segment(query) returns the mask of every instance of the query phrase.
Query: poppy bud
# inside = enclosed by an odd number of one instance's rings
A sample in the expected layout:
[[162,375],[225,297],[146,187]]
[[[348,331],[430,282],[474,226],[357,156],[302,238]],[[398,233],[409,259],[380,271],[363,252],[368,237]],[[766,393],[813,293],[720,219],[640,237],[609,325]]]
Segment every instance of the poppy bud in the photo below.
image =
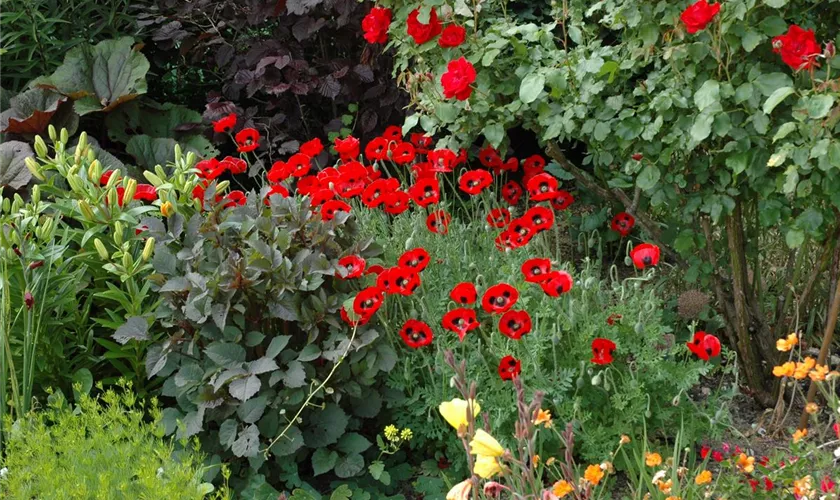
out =
[[230,181],[226,180],[218,183],[216,188],[217,192],[222,192],[226,190],[230,185]]
[[34,305],[34,298],[31,292],[30,291],[26,291],[24,296],[24,300],[27,310],[31,310]]
[[94,241],[94,245],[101,259],[105,260],[109,260],[109,255],[107,250],[101,240],[95,237]]
[[631,158],[636,161],[640,161],[643,159],[643,155],[640,153],[636,153],[632,155]]
[[57,133],[55,127],[51,123],[48,127],[48,134],[51,140],[51,141],[55,142],[57,138]]
[[34,147],[35,151],[39,158],[44,159],[47,157],[48,149],[43,139],[40,135],[36,135],[34,142]]
[[42,181],[46,180],[44,176],[40,173],[40,168],[36,160],[32,157],[27,157],[24,161],[25,165],[32,175],[38,179]]
[[29,269],[32,270],[36,269],[42,266],[43,266],[44,262],[43,260],[38,260],[40,261],[34,261],[28,265]]
[[113,237],[114,241],[117,246],[121,246],[124,240],[123,237],[124,229],[121,223],[118,221],[114,223],[114,228]]
[[149,237],[146,241],[143,252],[141,257],[144,262],[148,261],[151,257],[154,250],[155,240],[153,237]]
[[168,201],[162,204],[160,209],[163,216],[168,218],[170,216],[175,213],[175,210],[172,203]]
[[153,185],[157,187],[165,183],[162,179],[150,171],[147,170],[143,172],[144,177]]
[[593,386],[598,386],[600,383],[601,379],[601,375],[602,374],[598,373],[591,379],[591,382]]
[[62,128],[60,132],[60,142],[66,144],[69,140],[69,132],[66,128]]
[[636,333],[640,335],[644,332],[644,326],[642,322],[637,322],[634,327],[635,334]]

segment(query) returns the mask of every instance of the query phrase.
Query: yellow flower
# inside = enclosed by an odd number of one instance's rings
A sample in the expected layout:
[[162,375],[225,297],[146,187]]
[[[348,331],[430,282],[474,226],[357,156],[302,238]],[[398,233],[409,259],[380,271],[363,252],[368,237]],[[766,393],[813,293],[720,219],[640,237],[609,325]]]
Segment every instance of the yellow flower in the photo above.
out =
[[709,470],[704,470],[698,474],[695,479],[695,484],[699,485],[703,485],[708,484],[712,481],[712,474]]
[[773,375],[777,377],[790,377],[794,375],[796,365],[793,361],[789,361],[779,366],[773,367]]
[[681,500],[681,497],[675,496],[670,496],[665,499],[666,500]]
[[652,467],[656,467],[662,463],[662,458],[660,454],[656,453],[651,453],[647,452],[645,456],[645,462],[647,466]]
[[550,457],[545,461],[545,465],[550,467],[550,466],[554,464],[556,460],[555,457]]
[[657,485],[660,491],[665,494],[670,494],[670,493],[672,489],[673,483],[672,479],[668,479],[667,481],[658,481]]
[[790,333],[786,338],[777,340],[776,346],[777,350],[783,352],[787,352],[791,350],[794,346],[798,344],[798,337],[796,333]]
[[411,440],[413,437],[413,433],[411,429],[410,428],[406,428],[401,431],[400,436],[401,439],[407,441]]
[[805,409],[807,413],[812,415],[817,413],[819,410],[819,406],[815,403],[811,402],[806,404]]
[[817,382],[825,380],[829,370],[827,365],[817,365],[809,374],[810,380]]
[[557,498],[562,498],[574,491],[572,484],[565,480],[561,480],[553,484],[552,492]]
[[808,432],[807,429],[797,429],[793,434],[793,443],[797,443],[807,436]]
[[475,434],[474,438],[469,443],[471,453],[477,455],[482,456],[499,457],[504,454],[504,450],[497,440],[484,430],[478,429]]
[[811,481],[812,479],[810,475],[808,475],[798,480],[794,480],[794,494],[798,496],[806,496],[810,495],[811,491]]
[[496,458],[492,456],[482,455],[478,455],[474,467],[475,474],[484,479],[488,479],[501,472],[502,469]]
[[532,458],[532,464],[535,469],[538,465],[540,461],[540,456],[538,455],[534,455]]
[[806,357],[803,361],[796,364],[796,367],[794,372],[793,377],[798,380],[804,379],[808,374],[816,365],[816,360],[811,357]]
[[472,486],[472,480],[469,478],[457,484],[448,492],[446,496],[446,500],[467,500],[470,498],[470,494]]
[[390,441],[395,441],[398,437],[398,433],[399,431],[397,427],[392,424],[384,427],[384,434],[386,438]]
[[755,458],[751,456],[747,456],[745,453],[741,453],[737,461],[737,465],[740,470],[745,473],[749,474],[754,471],[754,466]]
[[598,484],[604,476],[604,473],[599,465],[589,465],[586,469],[584,475],[584,479],[594,485]]
[[163,203],[160,208],[161,213],[164,217],[168,217],[173,214],[174,214],[174,208],[172,203],[168,201],[164,203]]
[[[446,421],[457,430],[462,426],[467,427],[467,401],[457,398],[450,401],[441,403],[439,406],[439,411]],[[476,417],[480,411],[480,406],[476,401],[472,401],[473,417]]]
[[550,428],[552,425],[552,419],[550,410],[545,410],[539,409],[537,413],[536,419],[534,421],[534,425],[537,426],[544,424],[545,428]]

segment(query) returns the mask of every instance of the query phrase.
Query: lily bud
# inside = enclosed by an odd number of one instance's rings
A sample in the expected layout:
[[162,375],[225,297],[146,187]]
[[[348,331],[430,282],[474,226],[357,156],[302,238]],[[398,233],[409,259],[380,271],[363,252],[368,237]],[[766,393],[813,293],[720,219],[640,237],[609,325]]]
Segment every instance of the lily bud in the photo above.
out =
[[228,189],[230,185],[230,181],[229,180],[226,180],[219,182],[216,187],[216,191],[218,192],[222,192]]
[[36,135],[34,143],[34,147],[35,151],[39,158],[43,159],[47,157],[48,149],[46,144],[43,139],[40,135]]
[[60,142],[66,144],[69,140],[69,132],[66,128],[62,128],[60,132]]
[[123,225],[118,221],[114,223],[114,228],[113,237],[114,241],[117,246],[121,246],[124,240],[123,236],[124,232]]
[[2,211],[5,213],[9,213],[11,209],[11,200],[8,198],[3,198],[2,203]]
[[136,191],[137,185],[137,181],[132,178],[126,178],[124,184],[125,190],[123,196],[124,203],[128,202],[132,200]]
[[151,257],[153,253],[155,244],[155,240],[153,237],[149,237],[146,241],[143,252],[141,257],[144,262],[148,261]]
[[88,179],[92,182],[98,184],[100,178],[102,174],[102,166],[99,160],[94,160],[90,165],[88,169]]
[[174,150],[175,164],[177,166],[181,163],[182,157],[182,150],[180,146],[180,144],[176,143]]
[[122,263],[125,270],[128,271],[132,268],[133,264],[133,260],[131,254],[128,252],[124,252],[122,258]]
[[175,210],[173,205],[171,202],[167,201],[161,205],[161,214],[165,217],[169,218],[168,217],[175,213]]
[[48,127],[48,134],[51,140],[51,141],[55,142],[57,138],[57,132],[54,126],[55,125],[50,124]]
[[40,190],[40,186],[36,183],[32,188],[31,193],[31,197],[32,201],[36,206],[40,201],[41,195]]
[[22,198],[17,193],[14,195],[14,199],[12,203],[12,212],[16,213],[19,212],[24,205],[24,202]]
[[108,203],[110,207],[115,207],[119,205],[118,195],[117,190],[112,188],[108,190],[107,197]]
[[87,133],[83,131],[79,136],[79,140],[77,146],[77,151],[83,151],[87,146]]
[[121,175],[120,177],[121,171],[117,170],[109,177],[108,181],[105,186],[105,189],[111,189],[115,187],[117,183],[121,180]]
[[167,177],[165,170],[160,165],[156,165],[154,169],[155,173],[158,177],[162,179]]
[[87,220],[91,221],[95,220],[95,216],[91,207],[87,200],[81,200],[77,203],[79,204],[79,208],[83,215]]
[[162,179],[150,171],[147,170],[143,172],[144,177],[153,185],[157,187],[165,183]]
[[42,175],[40,167],[36,160],[32,157],[27,157],[24,161],[25,165],[32,175],[39,180],[44,181],[47,179]]
[[186,156],[186,159],[185,166],[187,169],[192,168],[194,164],[195,164],[197,159],[197,155],[193,151],[189,151]]
[[94,245],[101,259],[105,260],[109,260],[109,254],[107,250],[102,242],[99,238],[94,238]]

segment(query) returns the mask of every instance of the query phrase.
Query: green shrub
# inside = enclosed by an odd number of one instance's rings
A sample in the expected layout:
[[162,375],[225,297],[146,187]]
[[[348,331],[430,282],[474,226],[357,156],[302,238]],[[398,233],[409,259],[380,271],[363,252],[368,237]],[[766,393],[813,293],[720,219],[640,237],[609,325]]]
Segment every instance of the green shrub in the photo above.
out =
[[[69,408],[63,398],[54,398],[48,408],[25,416],[14,423],[6,421],[11,430],[2,465],[3,473],[0,477],[0,496],[6,498],[97,499],[108,500],[117,498],[176,499],[201,499],[214,490],[213,486],[202,481],[204,471],[196,443],[177,453],[172,443],[162,438],[161,413],[153,398],[148,407],[137,401],[130,384],[124,384],[121,391],[108,390],[95,399],[84,395],[74,409]],[[227,498],[225,491],[219,491],[214,498]]]

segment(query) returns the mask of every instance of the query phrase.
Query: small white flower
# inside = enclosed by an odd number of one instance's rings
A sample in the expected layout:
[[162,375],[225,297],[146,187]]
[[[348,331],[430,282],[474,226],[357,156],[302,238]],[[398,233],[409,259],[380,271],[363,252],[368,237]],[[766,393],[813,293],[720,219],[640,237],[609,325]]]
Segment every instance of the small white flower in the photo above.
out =
[[0,478],[5,478],[8,473],[8,468],[6,467],[2,467],[4,468],[0,469]]
[[839,459],[840,459],[840,447],[839,447],[835,450],[834,451],[834,456]]
[[163,467],[161,467],[157,469],[157,477],[160,478],[163,476],[164,471]]
[[667,472],[666,470],[660,470],[653,476],[652,480],[652,484],[656,484],[659,481],[666,476]]

